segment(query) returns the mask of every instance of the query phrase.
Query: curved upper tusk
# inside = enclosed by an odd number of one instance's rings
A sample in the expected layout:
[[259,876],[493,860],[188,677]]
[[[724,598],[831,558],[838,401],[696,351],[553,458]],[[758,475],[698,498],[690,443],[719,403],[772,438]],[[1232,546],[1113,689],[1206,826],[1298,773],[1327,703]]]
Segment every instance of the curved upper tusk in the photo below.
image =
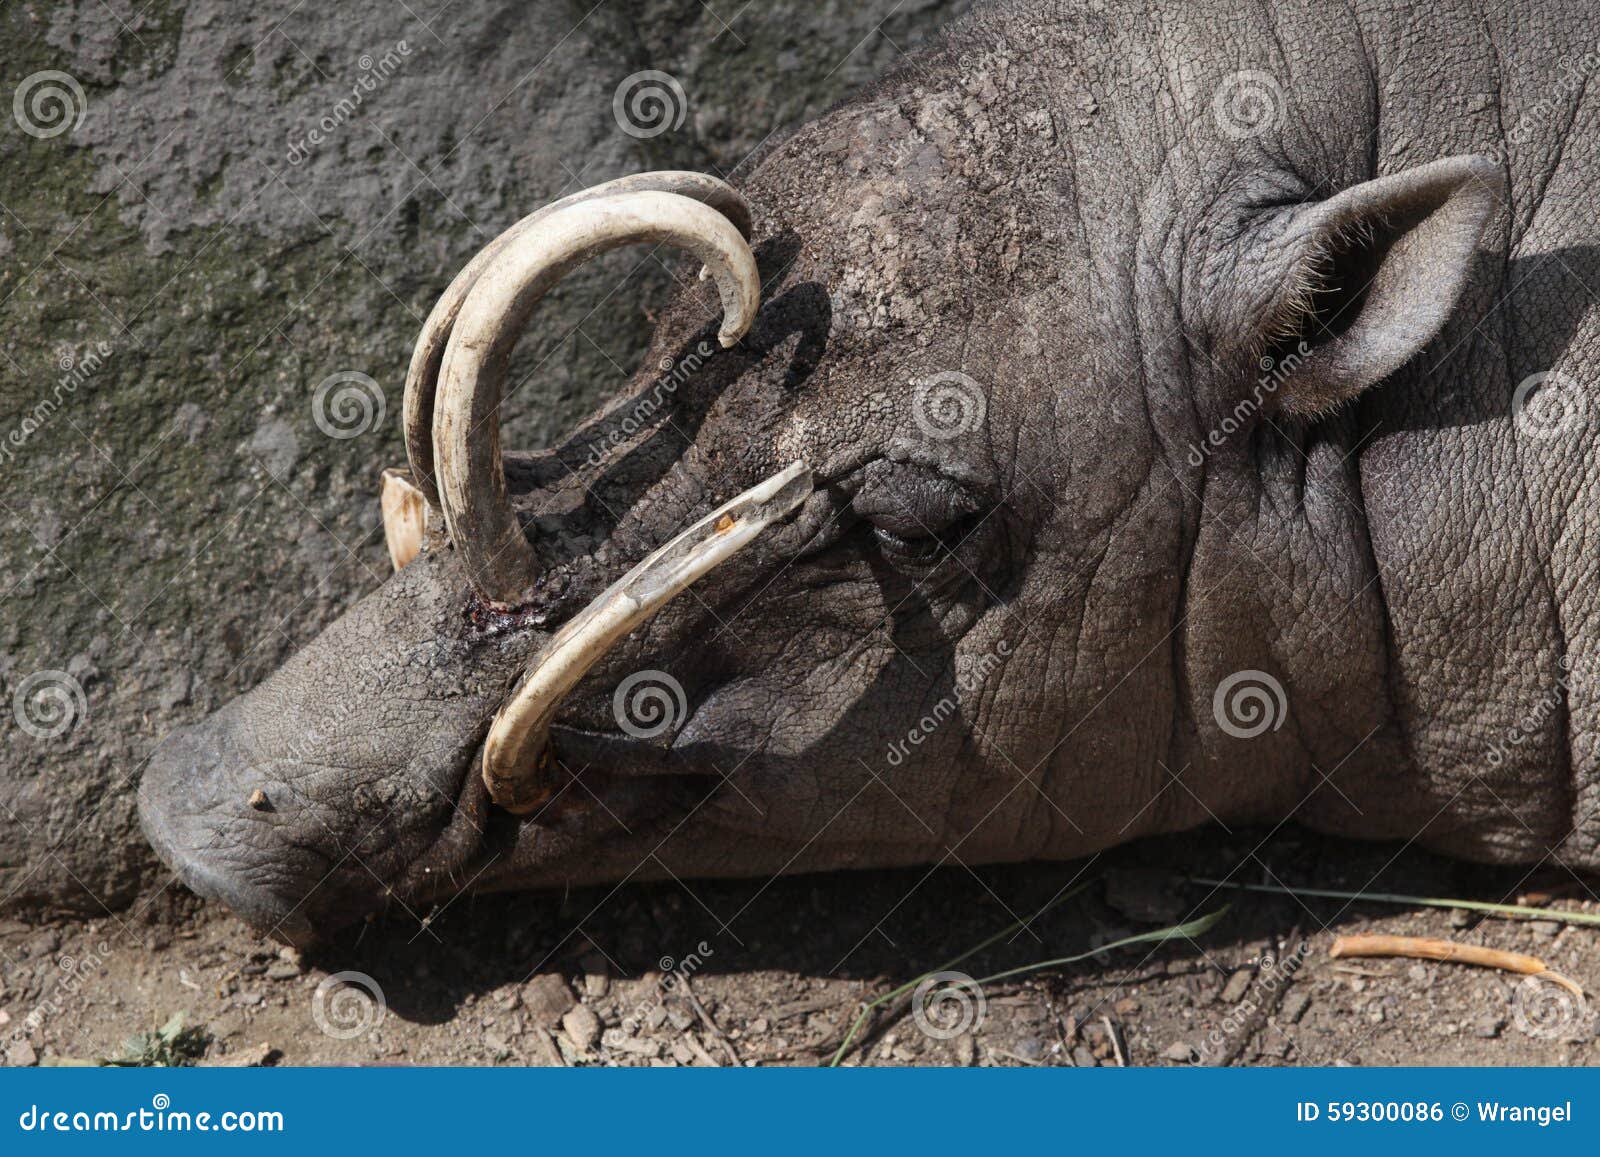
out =
[[752,212],[743,197],[722,179],[687,171],[660,171],[626,176],[567,196],[523,218],[492,240],[462,269],[439,298],[422,327],[407,375],[404,399],[404,426],[406,449],[413,479],[431,506],[440,503],[434,479],[432,428],[438,378],[447,343],[464,301],[484,269],[505,247],[541,220],[569,205],[623,193],[654,191],[673,193],[699,201],[722,213],[747,240],[751,233]]
[[669,244],[687,250],[712,270],[724,313],[718,340],[725,347],[733,345],[752,326],[759,304],[760,284],[756,261],[745,238],[724,215],[698,201],[672,193],[645,191],[619,194],[572,204],[549,214],[509,241],[482,271],[461,306],[443,357],[433,425],[433,447],[440,504],[451,538],[475,590],[492,602],[509,605],[522,601],[536,571],[536,557],[509,502],[501,456],[498,411],[507,364],[524,325],[537,302],[566,272],[600,253],[631,243]]
[[649,555],[572,619],[549,642],[530,666],[524,680],[494,721],[485,744],[482,774],[492,800],[519,815],[539,806],[549,794],[538,773],[545,767],[550,726],[558,707],[578,682],[623,636],[652,617],[683,590],[747,546],[766,528],[798,507],[814,490],[812,470],[800,461],[731,500]]

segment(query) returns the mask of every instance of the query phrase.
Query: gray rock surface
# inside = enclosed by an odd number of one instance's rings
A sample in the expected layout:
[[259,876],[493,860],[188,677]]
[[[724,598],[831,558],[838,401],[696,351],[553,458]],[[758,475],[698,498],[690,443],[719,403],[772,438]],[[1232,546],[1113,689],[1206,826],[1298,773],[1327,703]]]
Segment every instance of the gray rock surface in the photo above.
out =
[[[133,820],[133,788],[145,760],[165,733],[249,688],[387,573],[374,486],[381,468],[403,461],[398,420],[404,371],[419,324],[448,279],[492,235],[549,199],[627,172],[673,166],[728,173],[774,132],[817,113],[898,61],[968,5],[965,0],[563,2],[559,0],[222,4],[213,0],[81,0],[0,7],[0,462],[0,906],[120,907],[163,882]],[[532,448],[582,415],[632,368],[673,271],[626,251],[574,275],[547,303],[519,352],[521,385],[506,403],[510,444]],[[652,70],[670,75],[666,124],[646,99],[626,132],[628,78]]]

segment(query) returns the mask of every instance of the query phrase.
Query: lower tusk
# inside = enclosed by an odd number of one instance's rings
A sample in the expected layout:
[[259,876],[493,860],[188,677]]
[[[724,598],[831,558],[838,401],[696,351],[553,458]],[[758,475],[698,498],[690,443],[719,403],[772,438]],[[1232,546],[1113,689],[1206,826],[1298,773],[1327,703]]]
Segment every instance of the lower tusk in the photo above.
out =
[[380,504],[387,547],[396,573],[416,558],[422,547],[426,529],[427,504],[422,490],[412,482],[409,471],[404,469],[386,469],[382,475]]
[[550,640],[492,725],[485,745],[482,775],[493,802],[517,814],[526,814],[549,798],[548,779],[538,774],[549,765],[549,729],[558,707],[585,674],[628,633],[658,613],[673,598],[754,541],[762,531],[797,508],[814,490],[811,468],[799,462],[734,498],[651,554],[598,597]]

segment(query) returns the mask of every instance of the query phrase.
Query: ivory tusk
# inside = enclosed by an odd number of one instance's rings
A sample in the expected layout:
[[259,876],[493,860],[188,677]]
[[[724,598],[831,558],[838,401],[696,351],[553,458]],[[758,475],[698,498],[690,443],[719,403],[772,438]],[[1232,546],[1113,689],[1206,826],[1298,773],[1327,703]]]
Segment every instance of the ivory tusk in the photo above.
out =
[[421,549],[426,528],[427,506],[423,491],[413,483],[408,470],[391,468],[383,471],[380,494],[380,504],[386,542],[394,569],[397,573],[415,559]]
[[[751,234],[751,211],[741,195],[720,179],[695,172],[663,171],[631,175],[586,189],[546,206],[518,221],[486,245],[450,283],[425,321],[414,350],[404,393],[404,433],[412,475],[428,502],[437,507],[439,499],[434,477],[432,430],[437,381],[452,329],[471,289],[497,255],[547,217],[571,205],[625,193],[652,191],[673,193],[701,201],[724,215],[747,240]],[[711,275],[702,267],[702,281]]]
[[482,776],[494,802],[516,814],[526,814],[547,800],[551,792],[538,773],[548,765],[549,730],[557,709],[583,676],[628,633],[651,618],[680,593],[750,544],[768,527],[797,508],[814,490],[812,470],[798,461],[712,512],[643,560],[572,619],[546,645],[492,725],[484,749]]
[[601,197],[568,205],[514,237],[481,272],[460,308],[441,362],[432,428],[435,479],[444,521],[473,589],[487,601],[509,607],[523,600],[538,570],[539,559],[510,501],[501,456],[498,412],[509,359],[537,302],[568,271],[592,257],[630,243],[670,244],[687,250],[711,267],[723,310],[719,339],[724,348],[735,344],[754,324],[761,288],[756,261],[746,239],[724,214],[694,198],[658,191],[640,191]]

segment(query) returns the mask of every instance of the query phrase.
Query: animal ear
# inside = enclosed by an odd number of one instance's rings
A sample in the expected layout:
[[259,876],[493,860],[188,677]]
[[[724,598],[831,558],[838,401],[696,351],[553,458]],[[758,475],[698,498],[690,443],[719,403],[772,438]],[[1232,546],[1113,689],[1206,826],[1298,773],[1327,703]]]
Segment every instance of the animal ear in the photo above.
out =
[[1248,312],[1258,320],[1245,328],[1253,339],[1252,354],[1278,383],[1271,389],[1276,409],[1303,419],[1324,415],[1399,369],[1438,333],[1467,284],[1475,247],[1503,192],[1500,168],[1483,156],[1456,156],[1354,186],[1327,199],[1266,210],[1254,224],[1242,258],[1244,284],[1257,288]]

